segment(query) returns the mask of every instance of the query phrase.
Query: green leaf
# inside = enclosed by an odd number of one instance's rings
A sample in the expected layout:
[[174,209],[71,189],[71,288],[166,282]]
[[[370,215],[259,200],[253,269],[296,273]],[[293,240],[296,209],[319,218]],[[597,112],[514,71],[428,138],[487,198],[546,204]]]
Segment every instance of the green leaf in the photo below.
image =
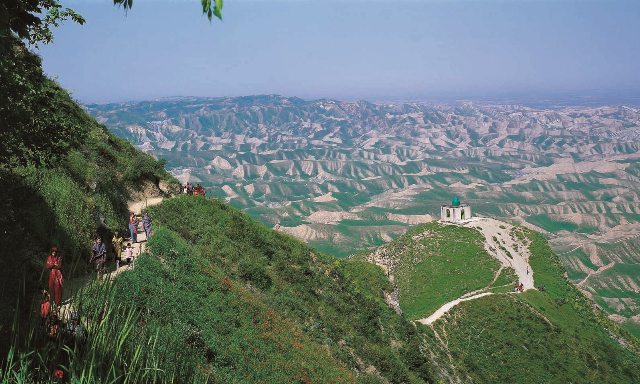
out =
[[222,16],[223,0],[215,0],[215,5],[214,14],[218,19],[222,20]]

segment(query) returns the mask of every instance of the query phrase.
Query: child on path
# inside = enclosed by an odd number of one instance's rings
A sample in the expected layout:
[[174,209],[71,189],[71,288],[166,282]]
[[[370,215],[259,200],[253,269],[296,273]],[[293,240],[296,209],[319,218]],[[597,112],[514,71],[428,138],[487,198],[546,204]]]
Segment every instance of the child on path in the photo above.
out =
[[116,267],[118,270],[121,259],[123,243],[124,239],[120,236],[118,232],[115,232],[113,237],[112,239],[112,243],[114,251]]
[[125,250],[125,259],[128,265],[132,265],[131,264],[133,260],[133,247],[132,249],[131,243],[127,243],[127,246]]

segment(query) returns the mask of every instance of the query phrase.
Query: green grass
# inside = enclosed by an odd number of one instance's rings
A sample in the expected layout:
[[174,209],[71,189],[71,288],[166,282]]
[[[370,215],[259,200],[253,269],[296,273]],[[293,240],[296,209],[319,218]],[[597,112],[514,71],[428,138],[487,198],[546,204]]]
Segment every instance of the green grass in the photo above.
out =
[[[457,298],[466,293],[488,287],[500,266],[499,262],[485,252],[482,235],[474,229],[436,223],[430,223],[416,227],[390,245],[388,250],[399,258],[398,266],[394,271],[400,294],[400,305],[407,317],[411,319],[417,319],[428,315],[447,302]],[[424,234],[422,239],[414,240],[413,235]]]
[[561,231],[578,232],[576,233],[590,234],[598,232],[598,228],[586,225],[579,225],[569,221],[555,220],[544,214],[532,215],[526,217],[526,221],[550,232],[555,233]]
[[449,352],[460,367],[465,372],[477,383],[578,383],[585,382],[636,383],[640,378],[638,357],[612,340],[596,322],[586,319],[573,309],[571,304],[556,305],[546,293],[531,291],[523,295],[501,294],[463,303],[455,308],[447,321],[439,321],[435,329],[445,331]]
[[517,282],[518,280],[517,276],[513,268],[508,267],[503,269],[493,285],[493,286],[498,287],[507,285],[509,290],[512,288],[513,284]]
[[634,321],[629,320],[624,322],[621,326],[628,332],[638,339],[640,339],[640,325],[638,322],[634,322]]
[[[354,260],[341,260],[322,254],[287,236],[268,229],[242,213],[220,202],[180,195],[150,209],[157,227],[147,245],[149,252],[140,256],[134,270],[123,273],[112,284],[91,286],[74,301],[89,326],[88,344],[83,348],[69,345],[53,360],[46,354],[42,360],[36,354],[47,352],[34,344],[16,345],[16,351],[31,351],[31,358],[21,358],[29,374],[22,379],[28,382],[48,382],[52,364],[62,367],[71,382],[89,378],[89,382],[163,382],[258,383],[354,383],[418,383],[433,382],[435,376],[427,356],[421,348],[422,339],[415,327],[390,309],[383,300],[382,291],[390,288],[388,280],[378,266]],[[23,367],[15,358],[0,373],[0,378],[18,373]],[[376,374],[364,372],[367,367],[375,367]]]
[[[448,351],[456,363],[458,370],[478,383],[514,382],[523,383],[548,383],[587,382],[634,383],[640,380],[640,363],[638,341],[629,334],[610,321],[600,312],[592,308],[591,303],[562,277],[563,270],[556,255],[552,252],[543,236],[531,231],[523,230],[524,234],[531,239],[531,262],[536,284],[545,286],[545,291],[528,291],[520,295],[500,294],[462,303],[454,308],[449,314],[436,322],[434,329],[446,340]],[[618,343],[617,338],[625,338],[625,344]]]
[[[250,305],[270,310],[285,323],[275,334],[293,332],[298,335],[297,342],[305,346],[300,352],[290,351],[291,343],[279,342],[281,349],[275,350],[267,345],[259,344],[255,347],[266,352],[254,356],[232,356],[227,359],[253,382],[260,380],[258,373],[265,376],[265,382],[295,382],[300,367],[308,366],[318,373],[310,381],[331,382],[340,378],[344,369],[351,374],[358,371],[354,355],[367,364],[377,367],[381,375],[393,382],[421,382],[432,375],[424,357],[418,367],[407,364],[408,358],[419,351],[420,340],[410,324],[393,313],[382,300],[382,291],[390,286],[379,267],[357,261],[336,259],[322,254],[283,234],[269,230],[238,211],[219,202],[179,196],[151,209],[153,217],[166,228],[166,234],[156,234],[150,244],[153,254],[171,265],[176,263],[165,278],[161,270],[150,271],[145,279],[158,281],[150,302],[133,297],[136,306],[160,309],[175,300],[176,312],[163,311],[172,324],[187,322],[203,332],[203,344],[223,355],[225,350],[242,347],[242,341],[234,338],[220,340],[227,332],[239,332],[254,343],[262,343],[260,336],[251,333],[257,317]],[[229,293],[217,293],[220,280],[226,279],[248,298],[249,305],[235,296],[226,298]],[[217,372],[217,361],[198,362]],[[158,251],[159,235],[167,237],[166,244]],[[392,340],[398,341],[407,348],[394,349]],[[188,320],[190,311],[197,311],[199,317]],[[368,375],[361,373],[353,377],[363,381]],[[161,288],[167,284],[176,286],[172,296],[170,288]],[[285,362],[296,369],[290,370],[281,367]],[[229,373],[229,379],[240,376],[240,372]],[[215,328],[215,316],[224,317]],[[186,267],[184,275],[172,271]],[[214,327],[206,331],[204,324]],[[125,289],[136,292],[136,287]],[[181,246],[189,249],[180,252]],[[143,273],[137,270],[132,276]],[[179,342],[178,349],[185,348]],[[155,298],[159,293],[163,298]]]

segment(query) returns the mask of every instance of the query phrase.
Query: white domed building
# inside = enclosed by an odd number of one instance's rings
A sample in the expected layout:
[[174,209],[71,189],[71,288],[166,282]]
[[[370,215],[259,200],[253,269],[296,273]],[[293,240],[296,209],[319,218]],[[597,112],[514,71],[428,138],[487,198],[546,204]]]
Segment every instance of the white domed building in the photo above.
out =
[[451,204],[443,204],[441,207],[441,221],[446,222],[459,223],[471,219],[472,215],[471,208],[469,204],[465,204],[461,203],[458,197],[454,196],[452,200]]

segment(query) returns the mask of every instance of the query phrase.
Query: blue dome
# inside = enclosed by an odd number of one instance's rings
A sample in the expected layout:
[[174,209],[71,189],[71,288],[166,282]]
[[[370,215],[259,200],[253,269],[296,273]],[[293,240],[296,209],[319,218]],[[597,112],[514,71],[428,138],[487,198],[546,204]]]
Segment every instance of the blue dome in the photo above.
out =
[[454,196],[452,200],[452,204],[450,205],[455,206],[459,206],[460,204],[460,198],[459,200],[458,196]]

